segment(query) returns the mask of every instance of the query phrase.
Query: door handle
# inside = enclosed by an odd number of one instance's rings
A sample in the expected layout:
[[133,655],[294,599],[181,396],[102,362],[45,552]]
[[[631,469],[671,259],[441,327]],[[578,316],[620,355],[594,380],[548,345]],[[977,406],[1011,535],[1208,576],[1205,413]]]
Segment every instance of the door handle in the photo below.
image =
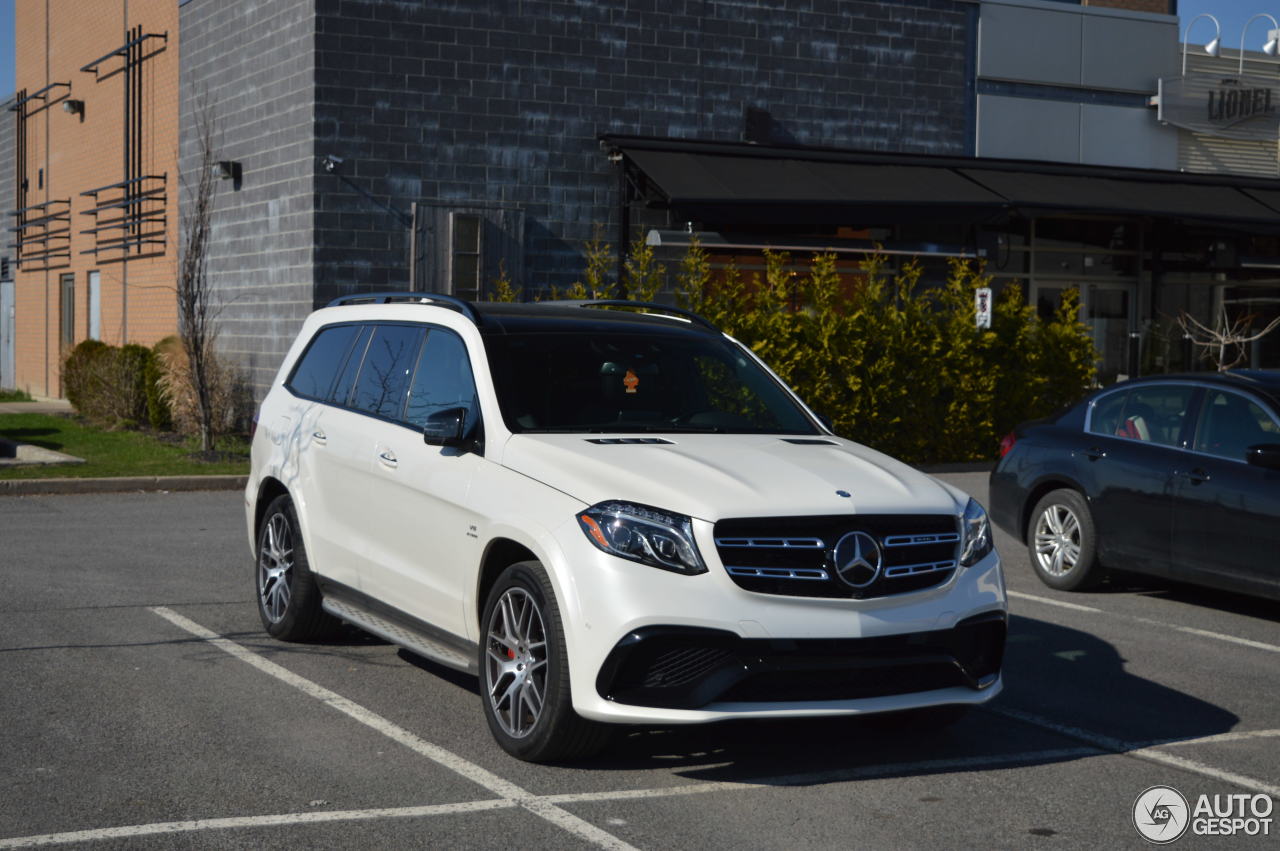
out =
[[1102,458],[1106,457],[1106,451],[1099,447],[1091,447],[1083,451],[1083,455],[1092,461],[1096,461]]
[[390,449],[386,449],[377,455],[383,464],[389,467],[396,467],[398,464],[398,460],[395,454]]
[[1190,481],[1194,486],[1210,480],[1210,475],[1204,470],[1200,468],[1196,468],[1188,471],[1175,471],[1174,476]]
[[327,435],[321,430],[317,430],[313,432],[312,437],[313,441],[318,444],[323,445],[327,444]]

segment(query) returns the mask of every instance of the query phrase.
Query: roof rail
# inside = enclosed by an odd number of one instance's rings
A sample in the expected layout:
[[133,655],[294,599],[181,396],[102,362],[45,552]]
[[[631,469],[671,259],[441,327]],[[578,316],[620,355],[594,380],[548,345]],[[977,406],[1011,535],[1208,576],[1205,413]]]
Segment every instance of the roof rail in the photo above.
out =
[[682,308],[650,302],[633,301],[622,299],[588,299],[586,300],[559,300],[536,302],[539,304],[555,306],[604,307],[611,307],[618,306],[625,307],[644,308],[646,312],[665,314],[684,319],[716,333],[723,333],[712,323],[697,313]]
[[327,307],[332,307],[357,304],[386,304],[394,302],[434,303],[457,311],[477,325],[481,324],[481,319],[470,302],[451,295],[425,292],[389,291],[370,293],[356,293],[337,297],[328,303]]

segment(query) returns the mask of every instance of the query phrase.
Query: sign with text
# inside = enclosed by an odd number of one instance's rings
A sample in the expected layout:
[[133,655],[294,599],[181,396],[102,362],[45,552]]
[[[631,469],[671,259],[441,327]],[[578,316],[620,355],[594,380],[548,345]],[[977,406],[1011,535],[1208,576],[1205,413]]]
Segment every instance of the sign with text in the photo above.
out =
[[975,289],[975,307],[976,327],[982,329],[987,329],[991,327],[992,315],[992,288],[983,287]]
[[1280,134],[1280,79],[1199,73],[1159,79],[1158,121],[1200,133],[1227,138],[1276,141]]

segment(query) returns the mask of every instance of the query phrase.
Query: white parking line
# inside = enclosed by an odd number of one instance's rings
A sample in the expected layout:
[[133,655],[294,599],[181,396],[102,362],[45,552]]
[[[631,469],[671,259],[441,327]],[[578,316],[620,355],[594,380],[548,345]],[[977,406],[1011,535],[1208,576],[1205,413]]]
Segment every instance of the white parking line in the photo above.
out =
[[[1272,785],[1264,781],[1216,768],[1200,762],[1166,753],[1147,743],[1127,743],[1117,739],[1070,725],[1059,723],[1024,711],[1003,707],[991,707],[990,711],[1080,740],[1110,751],[1169,766],[1265,794],[1280,800],[1280,786]],[[1206,741],[1217,737],[1205,737]]]
[[712,782],[661,788],[561,794],[527,798],[523,800],[497,799],[439,805],[393,808],[314,812],[159,823],[0,839],[0,849],[30,848],[58,844],[226,829],[272,827],[378,819],[432,817],[530,806],[553,807],[560,804],[588,803],[661,798],[764,788],[807,785],[931,772],[985,769],[1096,756],[1108,752],[1095,746],[893,764],[881,764],[850,769],[769,777],[747,782]]
[[1280,729],[1270,729],[1268,730],[1242,731],[1219,734],[1189,739],[1182,739],[1163,741],[1156,741],[1147,743],[1146,747],[1164,747],[1190,745],[1212,744],[1245,740],[1259,738],[1267,738],[1280,737]]
[[1280,646],[1216,632],[1159,621],[1142,617],[1118,613],[1098,608],[1086,606],[1014,591],[1007,591],[1008,597],[1027,600],[1062,608],[1091,613],[1100,613],[1146,625],[1155,626],[1197,636],[1231,643],[1269,652],[1280,653]]
[[274,663],[238,644],[223,638],[191,620],[165,607],[152,607],[150,611],[238,659],[324,703],[499,796],[518,805],[569,832],[601,848],[636,851],[633,846],[566,811],[538,799],[526,790],[447,750],[424,740],[375,713],[329,690]]
[[435,816],[484,811],[517,807],[515,800],[493,799],[482,801],[416,807],[314,812],[169,822],[85,830],[6,839],[0,839],[0,849],[30,848],[59,844],[133,838],[221,829],[254,828],[303,825],[344,821]]

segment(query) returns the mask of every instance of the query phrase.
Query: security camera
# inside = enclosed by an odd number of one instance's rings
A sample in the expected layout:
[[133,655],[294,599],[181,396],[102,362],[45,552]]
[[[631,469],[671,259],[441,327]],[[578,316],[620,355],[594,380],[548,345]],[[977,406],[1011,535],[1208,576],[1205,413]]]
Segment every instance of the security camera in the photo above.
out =
[[325,155],[322,162],[323,167],[325,171],[331,173],[336,171],[340,167],[344,160],[340,157],[333,155]]

